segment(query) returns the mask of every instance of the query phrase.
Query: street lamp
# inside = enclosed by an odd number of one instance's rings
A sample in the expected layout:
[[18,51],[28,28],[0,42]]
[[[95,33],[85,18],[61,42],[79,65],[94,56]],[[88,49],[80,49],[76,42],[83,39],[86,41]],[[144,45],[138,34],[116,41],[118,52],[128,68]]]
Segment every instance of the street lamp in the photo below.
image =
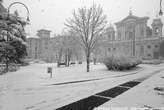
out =
[[[15,5],[18,4],[22,5],[23,6],[24,6],[27,11],[27,14],[26,23],[29,23],[30,21],[29,16],[29,12],[28,7],[24,4],[20,2],[14,2],[12,3],[11,3],[7,9],[7,19],[10,20],[10,8]],[[11,24],[8,24],[7,31],[7,37],[6,42],[8,42],[9,38],[9,27],[10,29],[9,25]],[[6,64],[6,72],[8,72],[8,59],[6,55],[6,61],[7,59]],[[21,23],[21,25],[23,29],[23,25]]]
[[[17,4],[19,4],[23,6],[24,6],[27,11],[27,14],[26,23],[29,23],[30,22],[29,15],[29,10],[27,6],[23,3],[19,2],[14,2],[12,3],[11,3],[7,9],[7,19],[10,20],[10,8],[13,6]],[[9,26],[8,24],[7,36],[7,40],[5,41],[8,41],[9,37]],[[23,29],[23,25],[21,23],[21,25]]]
[[[159,58],[161,63],[161,46],[160,48],[161,44],[160,46],[161,42],[161,39],[159,37]],[[162,6],[162,0],[160,0],[160,7],[159,16],[162,16],[163,15]]]
[[159,15],[162,16],[163,15],[162,8],[162,0],[160,0],[160,8]]
[[26,22],[30,22],[29,16],[29,12],[28,7],[24,4],[20,2],[14,2],[10,4],[7,10],[8,14],[8,19],[10,16],[9,17],[10,12],[10,8],[15,5],[18,4],[22,5],[23,6],[24,6],[27,11],[27,15]]

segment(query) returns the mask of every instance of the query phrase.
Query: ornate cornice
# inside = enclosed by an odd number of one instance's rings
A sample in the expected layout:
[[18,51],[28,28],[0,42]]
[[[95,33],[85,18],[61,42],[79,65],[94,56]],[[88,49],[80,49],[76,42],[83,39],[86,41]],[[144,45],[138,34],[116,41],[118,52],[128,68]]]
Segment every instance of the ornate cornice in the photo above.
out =
[[117,26],[123,25],[129,22],[145,22],[150,18],[148,17],[138,17],[133,15],[129,15],[120,21],[115,23],[116,27]]

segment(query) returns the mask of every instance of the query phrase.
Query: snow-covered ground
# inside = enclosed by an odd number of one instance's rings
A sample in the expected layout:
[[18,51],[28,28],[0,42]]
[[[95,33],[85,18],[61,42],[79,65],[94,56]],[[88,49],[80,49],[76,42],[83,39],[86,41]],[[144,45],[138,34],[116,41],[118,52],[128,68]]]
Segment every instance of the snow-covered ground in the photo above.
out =
[[[19,71],[15,72],[8,73],[4,75],[0,76],[0,110],[52,110],[54,109],[70,103],[89,96],[101,91],[108,89],[125,82],[144,76],[162,69],[164,65],[152,66],[145,65],[141,65],[137,70],[120,72],[108,71],[103,64],[91,65],[91,72],[87,73],[85,64],[79,65],[73,65],[70,67],[63,67],[57,68],[55,64],[32,64],[26,67],[22,67]],[[53,67],[53,78],[50,78],[50,76],[47,72],[47,67]],[[79,83],[61,84],[64,83],[76,81],[81,81],[83,80],[94,80],[92,81],[88,81]]]
[[126,110],[133,109],[131,108],[140,109],[144,108],[153,109],[164,110],[164,71],[162,71],[157,74],[154,75],[140,84],[133,88],[127,91],[115,98],[100,106],[97,110],[101,110],[102,108],[107,109],[107,108],[111,110],[115,110],[115,108],[119,108],[121,110],[123,107]]

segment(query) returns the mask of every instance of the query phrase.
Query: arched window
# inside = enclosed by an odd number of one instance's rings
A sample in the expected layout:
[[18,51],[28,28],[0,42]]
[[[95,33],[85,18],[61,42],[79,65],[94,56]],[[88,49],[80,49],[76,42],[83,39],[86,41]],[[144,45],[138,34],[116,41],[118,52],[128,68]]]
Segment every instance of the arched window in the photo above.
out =
[[121,40],[121,32],[118,32],[118,40]]

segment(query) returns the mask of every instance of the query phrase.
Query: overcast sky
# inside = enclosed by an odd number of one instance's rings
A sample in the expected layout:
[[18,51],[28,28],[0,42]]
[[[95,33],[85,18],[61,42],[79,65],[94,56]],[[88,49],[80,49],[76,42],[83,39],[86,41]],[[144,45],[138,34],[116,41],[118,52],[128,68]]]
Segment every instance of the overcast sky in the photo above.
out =
[[[56,32],[56,34],[60,34],[65,26],[64,25],[65,19],[71,17],[73,10],[83,6],[87,6],[88,7],[92,5],[93,3],[100,4],[103,8],[104,12],[107,16],[108,22],[114,23],[122,19],[128,15],[129,14],[129,10],[131,7],[133,14],[140,17],[145,16],[151,17],[148,23],[151,24],[153,18],[155,18],[157,14],[158,11],[159,13],[159,4],[160,0],[4,0],[4,3],[5,7],[8,7],[10,3],[17,1],[21,2],[27,5],[29,9],[30,13],[30,25],[26,27],[26,31],[32,35],[30,36],[35,36],[37,30],[42,29],[47,29],[52,31],[52,37]],[[24,7],[20,5],[14,5],[11,9],[11,13],[13,12],[12,11],[17,9],[21,16],[25,18],[26,16],[26,11]],[[164,0],[162,4],[163,6],[163,12],[164,10]]]

